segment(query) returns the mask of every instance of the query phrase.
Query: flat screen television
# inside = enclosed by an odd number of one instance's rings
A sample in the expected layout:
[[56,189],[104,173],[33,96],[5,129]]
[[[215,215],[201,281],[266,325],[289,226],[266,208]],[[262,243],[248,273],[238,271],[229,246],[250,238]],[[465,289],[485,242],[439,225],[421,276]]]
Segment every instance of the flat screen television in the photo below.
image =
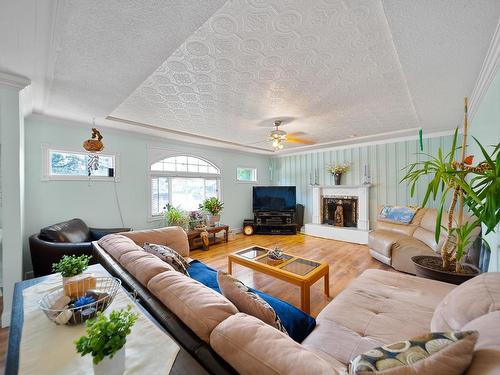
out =
[[253,186],[253,212],[266,211],[295,211],[296,201],[296,186]]

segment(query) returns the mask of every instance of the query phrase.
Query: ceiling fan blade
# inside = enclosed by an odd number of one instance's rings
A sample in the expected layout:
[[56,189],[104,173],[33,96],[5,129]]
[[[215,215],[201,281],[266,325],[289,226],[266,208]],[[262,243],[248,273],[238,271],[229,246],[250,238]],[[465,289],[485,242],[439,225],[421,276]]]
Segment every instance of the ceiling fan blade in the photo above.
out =
[[288,134],[286,141],[292,143],[297,143],[309,145],[310,145],[317,143],[311,140],[303,139],[302,139],[294,137],[290,137]]
[[288,136],[294,137],[306,135],[306,133],[301,131],[297,131],[299,132],[295,132],[287,133]]

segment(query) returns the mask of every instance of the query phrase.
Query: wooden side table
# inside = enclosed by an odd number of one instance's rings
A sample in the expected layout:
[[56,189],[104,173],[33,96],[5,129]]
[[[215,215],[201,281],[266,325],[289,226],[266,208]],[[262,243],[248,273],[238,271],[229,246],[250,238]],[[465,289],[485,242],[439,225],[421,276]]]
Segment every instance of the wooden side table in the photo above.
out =
[[[209,234],[209,245],[211,245],[222,241],[216,237],[216,234],[224,230],[224,234],[223,241],[228,242],[228,238],[229,226],[227,225],[218,225],[213,227],[207,227],[206,230]],[[191,250],[199,248],[204,247],[200,235],[204,230],[192,229],[187,231],[187,233],[190,249]],[[208,250],[208,247],[205,249]]]

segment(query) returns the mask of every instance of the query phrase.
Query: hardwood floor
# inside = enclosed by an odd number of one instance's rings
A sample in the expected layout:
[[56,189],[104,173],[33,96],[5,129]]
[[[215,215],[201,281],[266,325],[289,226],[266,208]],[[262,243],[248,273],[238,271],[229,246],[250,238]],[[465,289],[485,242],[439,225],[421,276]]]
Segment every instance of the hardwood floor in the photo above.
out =
[[[324,239],[300,234],[294,235],[260,235],[246,236],[238,234],[236,240],[211,246],[208,251],[198,250],[191,251],[191,257],[201,261],[216,269],[227,271],[227,254],[254,245],[258,245],[266,247],[280,246],[286,252],[329,263],[330,267],[330,299],[327,298],[323,291],[323,283],[321,279],[311,287],[311,315],[316,316],[330,300],[343,290],[348,284],[365,270],[371,268],[387,270],[393,269],[374,259],[369,255],[367,246]],[[284,300],[300,308],[300,291],[298,287],[251,270],[235,264],[233,268],[233,275],[247,285]]]
[[[287,252],[315,260],[324,261],[330,264],[330,299],[326,297],[323,291],[323,280],[319,281],[311,287],[311,315],[316,316],[332,298],[342,291],[348,284],[366,269],[373,268],[388,270],[393,269],[370,257],[367,246],[318,238],[299,234],[294,236],[284,235],[261,235],[245,236],[238,233],[236,240],[211,246],[208,251],[196,250],[191,252],[191,257],[204,262],[213,268],[227,271],[227,254],[254,245],[258,245],[266,247],[280,246]],[[255,288],[300,307],[300,291],[298,287],[234,264],[232,274],[247,285]],[[7,351],[8,329],[0,329],[0,373],[4,372],[6,349]]]

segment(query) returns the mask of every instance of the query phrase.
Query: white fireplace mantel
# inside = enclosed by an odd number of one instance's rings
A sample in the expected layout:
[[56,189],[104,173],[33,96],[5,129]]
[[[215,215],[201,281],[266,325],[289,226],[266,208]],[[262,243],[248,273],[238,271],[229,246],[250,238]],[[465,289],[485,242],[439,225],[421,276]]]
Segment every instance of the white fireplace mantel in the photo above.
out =
[[[369,224],[369,190],[372,185],[338,185],[328,186],[318,185],[312,187],[312,223],[305,224],[305,233],[316,236],[357,243],[366,244],[368,240]],[[358,197],[358,219],[357,228],[352,228],[338,227],[322,223],[322,203],[323,197],[345,197],[343,196]]]

